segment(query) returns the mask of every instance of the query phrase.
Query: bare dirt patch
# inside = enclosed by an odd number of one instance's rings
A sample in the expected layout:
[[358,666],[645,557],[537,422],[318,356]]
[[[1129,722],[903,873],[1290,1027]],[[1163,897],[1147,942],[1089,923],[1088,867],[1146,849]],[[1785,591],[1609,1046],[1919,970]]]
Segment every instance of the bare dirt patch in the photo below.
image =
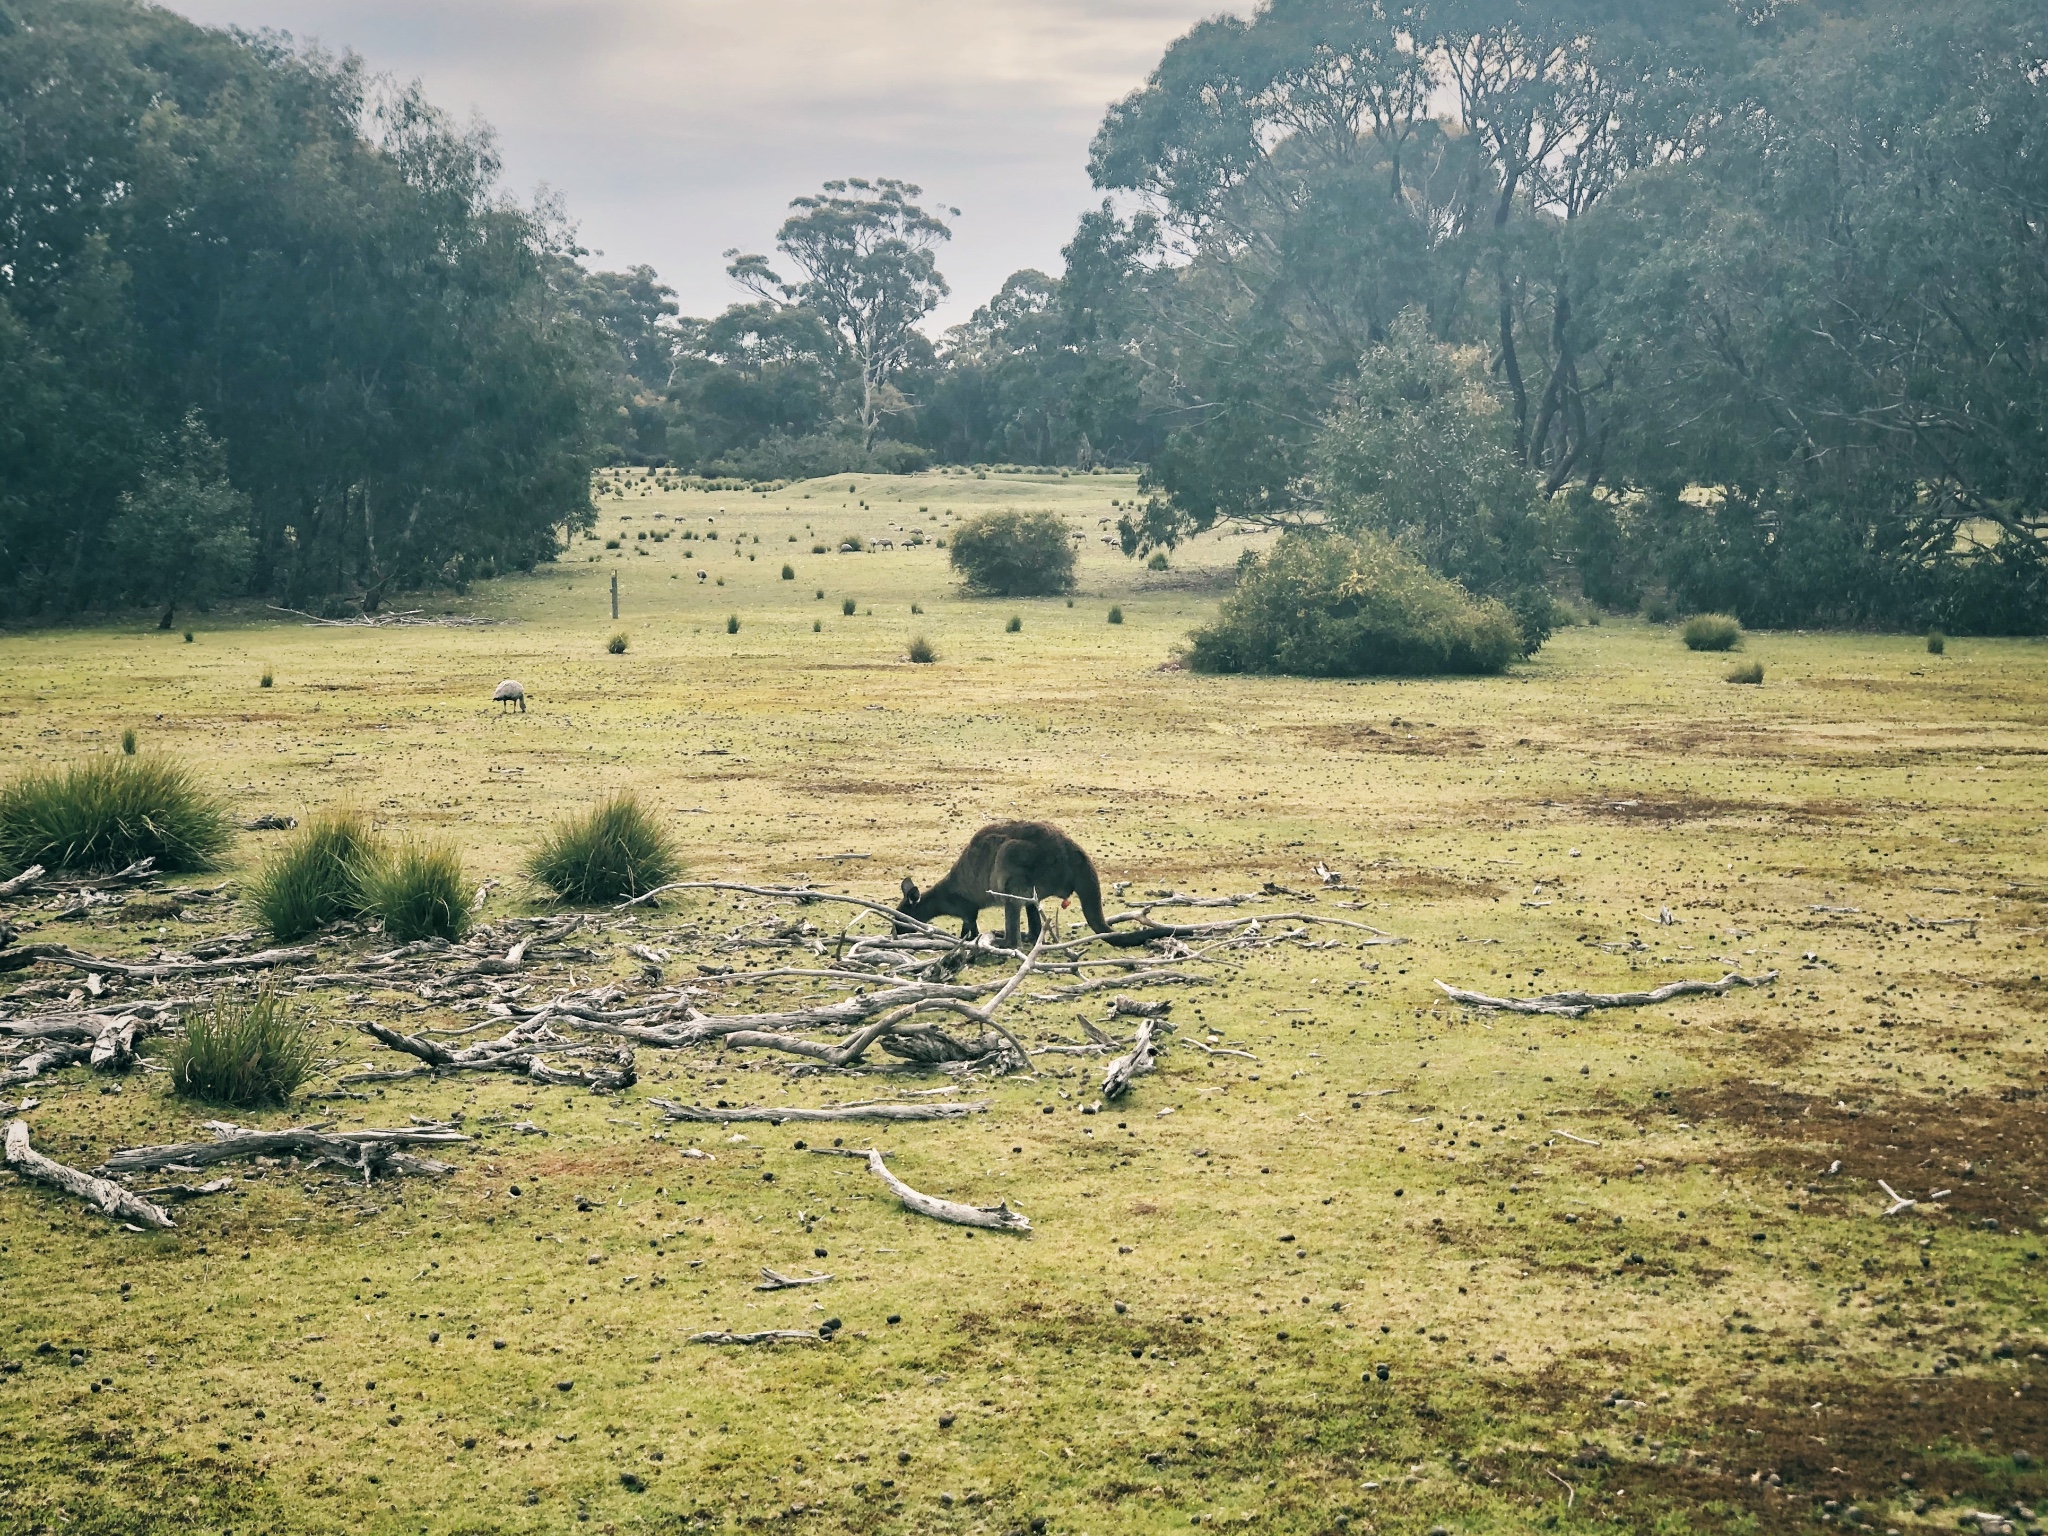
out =
[[1296,732],[1302,739],[1324,750],[1339,753],[1388,753],[1408,755],[1439,756],[1484,749],[1487,744],[1478,731],[1469,728],[1439,729],[1423,726],[1391,725],[1383,729],[1361,722],[1300,727]]

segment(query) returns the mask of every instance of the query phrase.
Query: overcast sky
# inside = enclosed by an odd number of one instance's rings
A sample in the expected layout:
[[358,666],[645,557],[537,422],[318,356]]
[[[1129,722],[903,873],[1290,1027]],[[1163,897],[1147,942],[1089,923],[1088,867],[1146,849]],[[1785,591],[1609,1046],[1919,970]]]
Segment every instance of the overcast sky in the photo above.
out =
[[1107,104],[1142,83],[1168,43],[1204,14],[1249,7],[1196,0],[173,0],[172,8],[208,24],[277,29],[363,56],[371,69],[422,82],[431,100],[461,116],[477,113],[497,128],[509,186],[524,198],[541,182],[561,192],[599,266],[653,265],[678,293],[685,313],[711,314],[741,296],[723,274],[725,248],[768,251],[789,199],[830,177],[893,176],[921,184],[929,202],[963,210],[940,263],[954,291],[932,329],[961,320],[1019,266],[1059,270],[1058,251],[1093,195],[1085,172],[1086,148]]

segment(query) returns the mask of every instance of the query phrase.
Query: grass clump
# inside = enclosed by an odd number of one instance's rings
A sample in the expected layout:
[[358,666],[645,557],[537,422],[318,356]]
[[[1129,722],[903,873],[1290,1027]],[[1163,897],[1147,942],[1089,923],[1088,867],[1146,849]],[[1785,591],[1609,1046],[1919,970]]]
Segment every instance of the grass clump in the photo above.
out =
[[737,613],[729,614],[726,624],[726,633],[731,634],[737,634],[740,629],[740,619]]
[[249,891],[249,903],[267,930],[280,942],[297,939],[364,910],[363,877],[383,854],[367,815],[356,809],[340,809],[310,819],[294,838],[260,869]]
[[813,628],[813,633],[821,633],[823,628],[821,619],[814,619]]
[[1459,584],[1435,573],[1386,537],[1369,533],[1353,538],[1290,531],[1267,554],[1249,561],[1214,622],[1190,635],[1185,658],[1194,671],[1217,673],[1270,673],[1327,677],[1498,673],[1524,651],[1522,629],[1511,612],[1497,600],[1475,598]]
[[120,740],[121,750],[124,755],[134,757],[137,752],[138,740],[136,731],[131,727],[123,730]]
[[1761,685],[1764,679],[1764,668],[1762,663],[1754,660],[1736,666],[1726,674],[1726,681],[1732,684]]
[[1005,633],[1017,633],[1022,631],[1022,620],[1020,615],[1012,615],[1005,624]]
[[561,900],[582,904],[606,904],[640,895],[674,879],[681,865],[672,841],[632,794],[623,792],[606,799],[589,810],[556,822],[526,862],[527,875]]
[[38,863],[53,869],[116,870],[145,857],[154,857],[160,870],[177,871],[211,869],[233,841],[233,826],[226,804],[203,787],[196,773],[172,761],[128,755],[97,757],[67,769],[28,774],[0,791],[0,870],[16,871]]
[[219,997],[206,1011],[188,1016],[182,1037],[174,1044],[168,1059],[174,1092],[210,1103],[240,1107],[286,1104],[316,1066],[316,1046],[309,1030],[267,987],[250,998]]
[[629,637],[623,632],[619,632],[612,635],[607,642],[607,650],[610,654],[617,655],[623,654],[627,651],[629,644]]
[[1120,605],[1113,605],[1107,614],[1107,622],[1112,625],[1121,625],[1124,621],[1124,616]]
[[1066,522],[1051,512],[1005,509],[982,513],[960,525],[954,532],[948,559],[970,592],[1007,597],[1058,595],[1070,591],[1075,583],[1075,555]]
[[857,610],[857,606],[855,600],[849,597],[842,600],[842,616],[854,616]]
[[1681,631],[1681,636],[1687,648],[1694,651],[1723,652],[1736,648],[1743,636],[1739,621],[1727,614],[1705,613],[1694,615],[1687,620]]
[[364,909],[382,920],[387,935],[405,942],[427,938],[460,939],[468,930],[473,902],[458,852],[444,844],[408,842],[361,868],[361,890]]
[[1164,572],[1170,568],[1170,563],[1167,555],[1163,550],[1154,552],[1146,562],[1146,569],[1156,572]]
[[793,565],[786,563],[781,567],[781,579],[787,581],[793,581],[796,575]]
[[259,677],[259,687],[263,689],[271,689],[274,685],[274,679],[273,670],[266,666]]
[[1946,637],[1942,631],[1936,629],[1929,631],[1926,637],[1926,649],[1929,654],[1936,655],[1942,655],[1945,651]]
[[938,661],[938,653],[926,636],[918,635],[910,640],[907,652],[908,659],[914,664],[929,664]]

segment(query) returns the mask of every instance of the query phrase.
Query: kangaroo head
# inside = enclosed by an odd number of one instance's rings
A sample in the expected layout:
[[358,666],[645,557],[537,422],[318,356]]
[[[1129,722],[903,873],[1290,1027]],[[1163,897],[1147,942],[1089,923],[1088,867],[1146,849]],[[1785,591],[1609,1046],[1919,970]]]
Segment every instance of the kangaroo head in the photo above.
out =
[[[913,917],[922,918],[922,914],[917,909],[921,899],[921,892],[913,879],[907,876],[901,882],[902,901],[899,903],[898,910]],[[898,931],[909,931],[903,924],[897,924]]]

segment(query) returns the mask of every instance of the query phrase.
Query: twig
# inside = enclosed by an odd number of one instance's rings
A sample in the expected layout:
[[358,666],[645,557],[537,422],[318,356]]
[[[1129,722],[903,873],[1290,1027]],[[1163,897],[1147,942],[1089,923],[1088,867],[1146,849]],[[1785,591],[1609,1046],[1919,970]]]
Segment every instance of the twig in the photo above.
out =
[[1599,1141],[1586,1138],[1567,1132],[1553,1128],[1552,1134],[1577,1143],[1595,1147],[1602,1145]]
[[1878,1184],[1893,1203],[1881,1214],[1888,1217],[1899,1213],[1917,1205],[1917,1200],[1899,1195],[1885,1180],[1879,1179]]
[[870,1171],[880,1177],[910,1211],[946,1222],[985,1229],[1027,1232],[1032,1231],[1030,1221],[1022,1213],[1009,1209],[1004,1201],[993,1207],[975,1207],[922,1194],[904,1183],[887,1169],[880,1151],[868,1148],[865,1153]]
[[1567,1490],[1567,1509],[1571,1509],[1575,1500],[1575,1489],[1551,1469],[1545,1467],[1546,1474]]
[[929,1104],[881,1103],[821,1108],[762,1106],[720,1108],[680,1105],[661,1098],[650,1098],[670,1120],[704,1123],[763,1121],[776,1124],[788,1122],[900,1121],[931,1121],[963,1119],[972,1114],[988,1112],[987,1102]]
[[754,1287],[756,1291],[766,1292],[789,1288],[824,1284],[832,1280],[834,1275],[815,1272],[805,1277],[786,1276],[764,1265],[761,1270],[764,1282]]
[[824,1342],[820,1335],[803,1330],[765,1330],[748,1333],[738,1333],[727,1330],[707,1332],[690,1336],[687,1342],[695,1344],[720,1345],[748,1345],[777,1342],[800,1342],[814,1344]]
[[1659,1004],[1684,995],[1702,993],[1722,994],[1736,987],[1760,987],[1776,981],[1778,973],[1773,971],[1751,978],[1730,971],[1718,981],[1684,980],[1673,982],[1649,991],[1622,993],[1596,993],[1574,990],[1525,999],[1502,998],[1454,987],[1438,979],[1435,984],[1452,1000],[1480,1008],[1578,1017],[1591,1010]]
[[157,1229],[171,1229],[176,1225],[168,1212],[109,1180],[87,1174],[54,1161],[31,1149],[28,1123],[17,1119],[9,1123],[4,1134],[4,1162],[24,1177],[45,1183],[90,1203],[110,1216],[129,1219]]
[[1135,1077],[1154,1070],[1156,1062],[1152,1047],[1154,1020],[1147,1018],[1140,1021],[1130,1052],[1109,1065],[1103,1078],[1101,1090],[1105,1099],[1116,1100],[1126,1093]]

